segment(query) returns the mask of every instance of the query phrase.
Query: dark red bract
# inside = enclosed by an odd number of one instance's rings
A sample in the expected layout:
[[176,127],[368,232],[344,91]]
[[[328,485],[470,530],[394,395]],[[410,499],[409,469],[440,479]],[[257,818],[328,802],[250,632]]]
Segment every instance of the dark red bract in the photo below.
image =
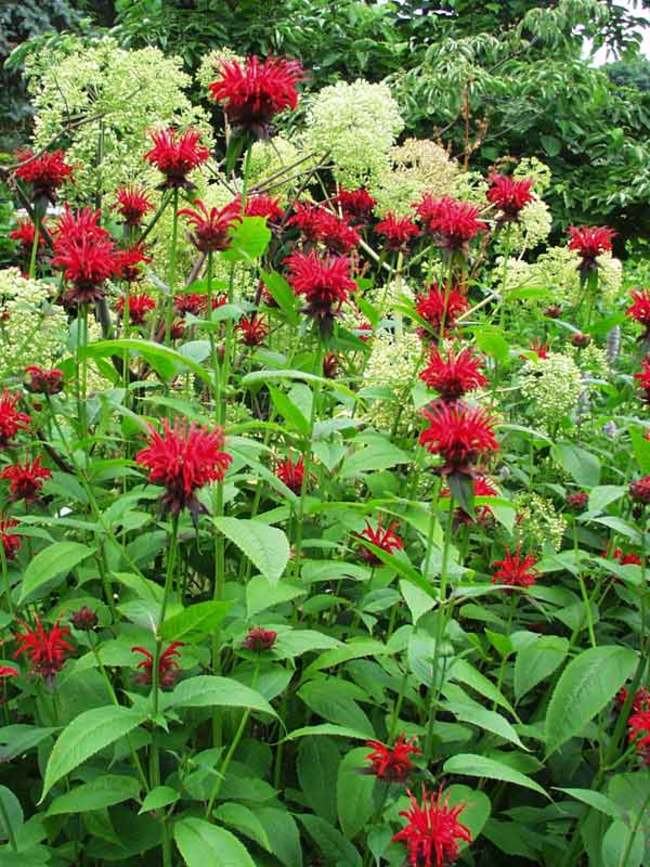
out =
[[5,556],[7,560],[13,560],[20,549],[22,542],[22,537],[10,531],[19,526],[19,522],[15,519],[2,517],[0,514],[0,543],[2,544]]
[[194,203],[195,209],[186,208],[178,211],[178,216],[185,216],[193,228],[190,236],[193,243],[199,251],[207,253],[226,250],[230,247],[232,242],[230,234],[231,227],[241,221],[241,204],[239,200],[234,200],[222,208],[212,207],[208,210],[207,206],[199,199],[195,199]]
[[294,461],[289,457],[278,462],[275,469],[275,476],[279,479],[296,495],[300,494],[305,477],[305,466],[303,457],[301,456]]
[[26,429],[30,423],[31,419],[29,415],[15,410],[19,400],[19,394],[12,394],[9,390],[5,389],[0,394],[0,448],[6,447],[12,444],[13,440],[19,432]]
[[9,489],[10,499],[15,500],[23,499],[30,502],[37,498],[41,490],[44,481],[52,477],[52,472],[47,468],[42,466],[40,457],[36,457],[33,461],[27,461],[23,464],[17,464],[4,468],[0,474],[0,478],[10,481]]
[[64,150],[45,152],[37,156],[30,149],[20,151],[17,155],[22,162],[15,170],[15,175],[21,180],[31,185],[32,189],[32,197],[35,199],[44,197],[54,204],[56,198],[56,191],[73,174],[73,167],[66,163]]
[[372,752],[368,754],[366,758],[371,764],[370,772],[380,780],[390,783],[404,783],[415,769],[411,759],[411,755],[418,755],[422,752],[417,746],[415,737],[407,739],[404,735],[400,735],[391,748],[376,740],[367,741],[366,746],[372,748]]
[[[174,641],[160,654],[157,667],[159,688],[170,688],[174,686],[180,674],[180,669],[177,659],[179,655],[178,648],[183,646],[182,642]],[[140,646],[133,646],[132,652],[141,654],[145,657],[137,666],[139,673],[136,678],[136,682],[145,685],[152,685],[155,657],[148,649]]]
[[28,378],[25,384],[25,388],[32,393],[48,395],[51,396],[59,393],[63,390],[64,382],[64,372],[56,368],[50,369],[44,369],[35,365],[25,368],[25,373]]
[[287,220],[287,225],[297,228],[308,242],[321,242],[330,252],[345,254],[350,252],[360,243],[360,237],[357,231],[337,216],[317,205],[298,203],[295,209],[295,213]]
[[35,627],[30,627],[27,623],[22,623],[23,631],[15,633],[14,638],[18,643],[18,647],[14,654],[14,658],[18,658],[21,654],[26,654],[31,666],[32,671],[50,682],[62,668],[66,657],[74,648],[68,640],[70,636],[70,630],[67,626],[60,627],[57,620],[49,631],[43,627],[39,617],[35,615]]
[[490,178],[491,185],[486,194],[488,201],[501,211],[499,221],[504,222],[517,220],[522,209],[534,199],[532,191],[533,179],[526,178],[517,180],[509,176],[494,173]]
[[419,442],[431,453],[441,455],[445,461],[439,471],[443,474],[452,474],[473,475],[476,462],[481,458],[498,450],[499,445],[493,433],[494,421],[486,410],[467,406],[459,403],[449,404],[440,401],[431,408],[424,410],[423,414],[429,423],[428,427],[420,434]]
[[267,651],[272,649],[277,639],[277,633],[273,630],[268,630],[261,627],[254,627],[249,630],[242,643],[242,648],[260,653]]
[[579,491],[567,495],[566,499],[566,503],[569,508],[578,511],[582,511],[588,503],[589,497],[588,493],[584,491]]
[[436,794],[430,793],[423,786],[421,805],[409,791],[410,808],[399,813],[407,820],[407,825],[393,837],[393,841],[405,843],[407,851],[407,862],[410,867],[448,867],[456,861],[459,853],[459,841],[470,843],[472,839],[469,829],[458,821],[465,805],[449,806],[448,798],[441,789]]
[[144,155],[145,160],[157,167],[160,172],[166,177],[162,186],[170,189],[179,188],[192,189],[192,185],[188,179],[189,173],[207,161],[211,155],[209,149],[200,143],[201,137],[198,131],[190,129],[181,134],[169,128],[151,133],[151,137],[154,146]]
[[634,482],[630,483],[628,490],[631,498],[636,501],[643,504],[650,504],[650,475],[646,475],[646,476]]
[[537,560],[532,554],[521,555],[520,549],[513,553],[507,547],[503,560],[495,561],[491,566],[497,570],[493,573],[492,584],[505,584],[510,586],[527,587],[534,585],[539,574],[535,567]]
[[123,296],[119,298],[116,304],[116,309],[119,315],[123,317],[125,310],[125,306],[127,307],[130,324],[135,325],[142,325],[145,321],[147,314],[156,309],[156,300],[146,293],[130,294],[127,299]]
[[468,349],[463,349],[459,352],[449,350],[444,357],[436,347],[430,353],[428,366],[420,374],[420,378],[428,387],[436,390],[443,401],[450,402],[458,400],[465,394],[487,384],[487,379],[482,372],[483,361]]
[[142,245],[134,245],[134,246],[118,250],[115,259],[115,271],[114,276],[127,282],[131,283],[141,279],[143,275],[141,267],[142,266],[151,262],[151,257],[146,254]]
[[329,331],[333,319],[342,303],[348,299],[349,293],[357,288],[350,275],[350,260],[345,257],[320,257],[313,251],[308,253],[295,252],[285,260],[288,267],[288,281],[295,294],[305,296],[307,304],[303,311],[318,321],[324,331]]
[[254,313],[252,315],[242,317],[237,324],[237,328],[241,336],[242,341],[246,346],[253,347],[263,344],[269,333],[269,327],[264,317]]
[[91,631],[98,624],[98,618],[96,612],[87,606],[82,606],[81,608],[71,613],[70,620],[74,628],[80,631]]

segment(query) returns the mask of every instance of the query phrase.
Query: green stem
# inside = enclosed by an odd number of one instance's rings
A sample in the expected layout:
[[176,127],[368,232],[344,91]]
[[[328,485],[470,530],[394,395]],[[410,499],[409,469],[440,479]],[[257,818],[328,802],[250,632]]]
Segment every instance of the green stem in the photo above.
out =
[[172,233],[169,254],[168,277],[167,282],[168,284],[169,296],[167,300],[165,338],[167,344],[171,344],[171,334],[173,322],[174,298],[174,291],[176,284],[176,270],[178,227],[178,189],[174,188],[172,196],[173,215],[172,218]]
[[30,279],[34,279],[36,275],[36,263],[40,237],[40,223],[38,220],[34,222],[34,237],[31,250],[29,269],[29,275]]
[[4,545],[0,539],[0,566],[2,571],[3,585],[9,611],[13,619],[15,615],[15,611],[11,594],[11,587],[9,577],[7,558]]

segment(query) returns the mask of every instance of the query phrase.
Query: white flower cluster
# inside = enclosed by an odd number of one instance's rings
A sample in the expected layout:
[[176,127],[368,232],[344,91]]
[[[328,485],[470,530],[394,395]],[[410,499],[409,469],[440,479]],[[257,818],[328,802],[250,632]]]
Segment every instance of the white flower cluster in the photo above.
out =
[[598,346],[593,342],[582,348],[577,348],[571,345],[570,350],[577,364],[584,373],[589,375],[590,378],[605,379],[609,376],[610,371],[608,359],[606,350]]
[[405,422],[415,421],[416,415],[415,408],[408,393],[421,362],[422,350],[419,338],[413,333],[403,333],[397,336],[385,330],[380,330],[373,338],[372,348],[364,374],[364,387],[386,389],[390,391],[390,397],[371,399],[366,414],[367,421],[379,428],[390,428],[398,416]]
[[524,158],[519,162],[513,173],[513,177],[518,179],[529,178],[533,180],[533,187],[537,194],[542,195],[551,185],[552,175],[550,167],[534,156]]
[[561,548],[563,538],[567,525],[566,519],[556,511],[553,502],[532,492],[526,492],[517,496],[515,502],[517,509],[516,535],[519,541],[527,540],[541,547],[547,542],[553,550],[557,551]]
[[522,395],[527,399],[529,412],[542,427],[548,429],[553,427],[575,410],[584,387],[581,370],[570,355],[551,351],[545,359],[536,357],[526,362],[521,372],[520,387]]
[[[548,239],[552,226],[552,217],[548,205],[541,199],[535,198],[521,210],[518,221],[510,226],[510,231],[508,240],[511,252],[523,252],[527,250],[532,250]],[[501,235],[500,241],[505,236]]]
[[425,192],[437,197],[454,194],[456,180],[460,171],[458,166],[441,146],[430,140],[409,138],[400,146],[391,148],[389,155],[391,166],[379,174],[376,184],[372,185],[371,192],[377,202],[375,210],[380,216],[390,211],[402,215],[412,212],[412,205],[420,199]]
[[258,141],[252,146],[249,168],[249,190],[261,185],[264,187],[268,181],[268,195],[284,199],[291,190],[296,189],[305,173],[317,162],[316,158],[309,158],[308,154],[299,150],[294,143],[280,135],[276,135],[268,141]]

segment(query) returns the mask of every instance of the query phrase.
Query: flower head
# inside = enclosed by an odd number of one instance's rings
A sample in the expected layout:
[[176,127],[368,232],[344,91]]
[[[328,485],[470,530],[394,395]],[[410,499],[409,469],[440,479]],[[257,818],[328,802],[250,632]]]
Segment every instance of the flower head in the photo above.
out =
[[31,420],[29,415],[17,411],[16,406],[19,400],[19,394],[12,394],[9,390],[5,389],[0,394],[0,448],[11,445],[13,440],[18,432],[27,428]]
[[66,300],[73,304],[84,304],[96,302],[104,296],[103,285],[105,281],[119,272],[119,262],[117,250],[108,232],[99,225],[100,212],[85,208],[75,214],[67,208],[57,225],[53,245],[54,255],[52,265],[63,270],[65,279],[73,285],[66,294]]
[[277,633],[273,630],[268,630],[261,627],[255,627],[250,629],[242,643],[242,648],[260,653],[272,649],[277,639]]
[[584,491],[579,491],[567,495],[566,500],[566,504],[568,508],[578,511],[582,511],[587,505],[589,498],[589,494]]
[[145,252],[142,245],[138,244],[124,249],[117,250],[115,257],[115,263],[114,276],[129,283],[137,281],[143,276],[140,266],[148,263],[152,260]]
[[15,175],[21,180],[31,185],[33,199],[44,197],[54,204],[56,197],[56,190],[73,174],[73,167],[67,164],[65,160],[65,154],[63,150],[57,150],[36,155],[28,149],[18,153],[21,164],[16,168]]
[[15,677],[19,675],[19,670],[12,666],[6,666],[2,665],[0,668],[0,679],[3,679],[11,677]]
[[332,203],[340,208],[344,217],[353,222],[366,222],[370,217],[377,201],[365,189],[361,188],[350,190],[341,188],[336,196],[332,198]]
[[221,66],[219,78],[211,84],[209,89],[213,98],[221,104],[228,119],[234,126],[259,137],[267,137],[270,123],[276,115],[287,109],[295,109],[299,103],[296,86],[304,77],[303,69],[297,61],[271,57],[261,62],[255,55],[247,58],[243,64],[237,61],[224,61]]
[[117,200],[114,206],[126,224],[130,226],[138,226],[146,214],[153,210],[154,206],[146,192],[134,186],[120,188],[117,192],[116,198]]
[[323,377],[331,379],[335,379],[338,371],[339,363],[337,355],[332,352],[327,352],[323,359]]
[[650,340],[650,289],[644,289],[631,292],[632,304],[626,309],[626,315],[633,319],[645,328],[645,332],[639,339],[641,342]]
[[25,383],[25,388],[32,393],[50,395],[54,395],[59,393],[63,390],[64,380],[64,372],[56,368],[50,369],[44,369],[35,365],[30,365],[25,370],[28,379]]
[[80,631],[90,631],[95,628],[98,622],[98,618],[96,612],[88,606],[83,606],[70,614],[70,620],[74,628]]
[[319,257],[313,250],[308,253],[295,252],[285,260],[289,270],[288,281],[296,295],[305,295],[307,302],[304,312],[318,321],[324,331],[331,329],[331,323],[342,303],[347,300],[349,293],[357,288],[350,275],[350,260],[346,257]]
[[208,210],[207,206],[199,199],[195,199],[194,203],[195,209],[186,208],[178,211],[179,216],[185,216],[192,227],[191,240],[198,250],[204,253],[227,250],[231,245],[230,228],[241,221],[241,203],[237,198],[222,208],[212,207]]
[[47,468],[42,466],[40,457],[36,457],[33,461],[27,461],[23,464],[10,465],[0,472],[0,478],[10,481],[9,493],[12,500],[24,499],[29,503],[38,497],[44,481],[51,478],[52,472]]
[[420,233],[420,228],[407,217],[401,217],[389,212],[385,216],[375,227],[375,232],[384,239],[384,244],[388,250],[406,252],[410,244]]
[[650,504],[650,475],[646,475],[646,476],[637,481],[630,483],[628,490],[631,498],[636,501],[643,504]]
[[[183,646],[183,642],[173,641],[165,650],[160,653],[157,666],[158,680],[158,688],[169,688],[174,686],[180,673],[180,669],[177,659],[180,655],[178,649]],[[151,685],[153,681],[153,673],[155,657],[148,649],[140,646],[133,646],[132,652],[141,654],[144,658],[137,666],[139,673],[135,681],[143,685]]]
[[117,312],[122,316],[125,311],[126,306],[128,309],[129,320],[132,325],[142,325],[147,314],[156,308],[156,300],[146,293],[139,293],[130,295],[126,297],[122,296],[117,300],[116,307]]
[[[631,707],[632,713],[638,713],[642,711],[650,710],[650,691],[642,686],[635,693],[632,700]],[[622,687],[615,697],[615,701],[619,708],[623,706],[627,700],[629,694],[626,687]]]
[[244,316],[238,321],[237,328],[241,335],[242,342],[247,346],[254,347],[263,344],[269,332],[269,328],[263,316],[254,313],[249,316]]
[[643,391],[643,398],[646,403],[650,404],[650,354],[642,360],[642,370],[634,374],[634,379],[637,380],[639,388]]
[[193,423],[188,426],[186,421],[176,418],[173,427],[164,419],[162,435],[151,427],[148,446],[136,454],[136,462],[149,469],[149,479],[151,483],[165,486],[166,492],[160,500],[164,509],[176,514],[186,507],[195,515],[201,511],[201,506],[195,496],[196,490],[213,481],[222,481],[233,457],[222,450],[224,443],[223,431],[219,428],[211,429],[199,427]]
[[612,251],[612,241],[617,233],[612,229],[605,227],[583,227],[579,228],[572,226],[568,229],[570,239],[568,245],[569,250],[576,251],[581,258],[579,269],[583,277],[598,268],[597,258],[601,253]]
[[2,544],[7,560],[13,560],[21,547],[22,541],[22,537],[10,531],[18,526],[19,522],[11,518],[5,518],[0,515],[0,543]]
[[479,209],[467,202],[461,202],[446,196],[440,199],[436,199],[427,192],[416,206],[416,213],[422,222],[427,233],[433,236],[435,243],[441,248],[450,252],[458,252],[467,253],[469,242],[481,232],[487,231],[488,227],[486,223],[478,219]]
[[407,825],[393,837],[393,841],[404,843],[407,849],[407,862],[410,867],[447,867],[455,862],[459,853],[459,841],[470,843],[472,839],[469,829],[458,821],[465,805],[449,806],[448,796],[445,797],[441,788],[436,794],[430,793],[423,786],[421,805],[409,791],[410,808],[399,814],[407,820]]
[[162,187],[193,189],[187,177],[189,173],[207,161],[210,155],[209,149],[200,143],[200,133],[195,130],[190,129],[181,134],[176,132],[172,128],[151,132],[151,138],[154,146],[144,155],[144,159],[156,167],[166,177]]
[[605,550],[602,556],[617,560],[623,565],[642,565],[642,558],[637,554],[633,552],[625,552],[620,547],[616,547],[610,555],[609,549]]
[[[397,522],[393,522],[386,527],[382,525],[381,517],[374,528],[367,520],[365,529],[359,533],[353,534],[360,540],[366,540],[386,553],[390,555],[395,550],[401,550],[404,546],[403,540],[395,531],[398,525]],[[359,556],[369,564],[373,566],[380,565],[382,561],[376,554],[364,545],[359,546]]]
[[295,213],[287,220],[287,225],[296,227],[308,242],[322,242],[330,252],[343,254],[351,252],[360,242],[360,237],[357,231],[346,222],[320,206],[302,203],[298,203],[295,208]]
[[494,205],[501,213],[500,218],[502,222],[517,220],[522,209],[534,199],[532,191],[533,182],[531,178],[516,179],[509,176],[494,173],[490,178],[491,185],[486,194],[489,202]]
[[23,622],[23,632],[18,632],[13,636],[18,643],[18,647],[14,654],[14,658],[18,658],[23,653],[27,655],[33,672],[41,676],[47,681],[51,682],[55,676],[62,668],[66,655],[74,649],[68,640],[71,631],[65,626],[61,627],[57,620],[49,631],[44,628],[38,616],[36,616],[34,628]]
[[457,353],[452,350],[447,351],[446,358],[435,347],[430,353],[428,366],[421,372],[420,378],[428,387],[436,390],[439,394],[441,399],[446,402],[453,402],[459,399],[465,394],[485,385],[488,381],[481,371],[482,361],[468,349],[463,349]]
[[[36,232],[34,224],[31,220],[20,220],[16,228],[10,232],[10,238],[20,244],[24,253],[29,253],[33,246]],[[38,248],[42,247],[45,242],[43,235],[39,233]]]
[[646,708],[637,712],[628,718],[628,736],[630,743],[635,743],[637,752],[643,759],[646,764],[650,764],[650,709]]
[[491,452],[497,451],[499,447],[493,431],[494,421],[485,410],[456,403],[452,404],[437,402],[423,413],[430,425],[421,432],[419,441],[430,453],[442,455],[445,463],[439,471],[443,474],[452,474],[473,475],[476,461]]
[[506,547],[504,560],[496,561],[491,565],[497,570],[493,573],[492,584],[504,584],[512,586],[525,587],[533,586],[539,574],[535,567],[537,560],[531,553],[522,557],[519,548],[514,554]]
[[244,211],[245,216],[256,216],[265,218],[271,222],[279,222],[284,217],[284,211],[279,203],[279,199],[266,194],[259,193],[251,196],[247,198]]
[[415,737],[407,739],[404,735],[400,735],[396,740],[393,746],[389,747],[376,740],[370,740],[365,744],[373,750],[365,757],[371,764],[369,772],[381,780],[390,783],[404,783],[408,778],[414,769],[410,756],[421,754],[421,750],[417,746]]
[[433,284],[428,290],[427,294],[417,296],[415,308],[419,316],[425,320],[434,336],[438,337],[442,330],[443,336],[456,326],[458,317],[469,309],[467,298],[453,287],[445,289]]
[[301,456],[294,461],[289,457],[277,462],[275,470],[275,476],[281,481],[296,495],[300,494],[302,489],[305,476],[305,466],[303,457]]

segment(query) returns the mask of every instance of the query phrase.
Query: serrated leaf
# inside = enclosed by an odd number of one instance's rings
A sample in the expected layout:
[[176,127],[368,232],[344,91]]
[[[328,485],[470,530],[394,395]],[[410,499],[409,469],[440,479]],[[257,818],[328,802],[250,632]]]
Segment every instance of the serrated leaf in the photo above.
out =
[[19,604],[23,604],[27,598],[37,598],[37,591],[49,585],[48,589],[51,589],[51,582],[58,578],[62,578],[81,562],[94,554],[94,549],[78,542],[57,542],[39,552],[29,563],[23,574]]
[[222,517],[213,518],[214,525],[248,557],[260,572],[271,582],[276,582],[282,577],[289,559],[290,552],[288,539],[284,531],[255,520]]
[[198,818],[186,817],[175,823],[174,830],[174,839],[187,867],[255,867],[255,863],[242,843],[229,831]]

